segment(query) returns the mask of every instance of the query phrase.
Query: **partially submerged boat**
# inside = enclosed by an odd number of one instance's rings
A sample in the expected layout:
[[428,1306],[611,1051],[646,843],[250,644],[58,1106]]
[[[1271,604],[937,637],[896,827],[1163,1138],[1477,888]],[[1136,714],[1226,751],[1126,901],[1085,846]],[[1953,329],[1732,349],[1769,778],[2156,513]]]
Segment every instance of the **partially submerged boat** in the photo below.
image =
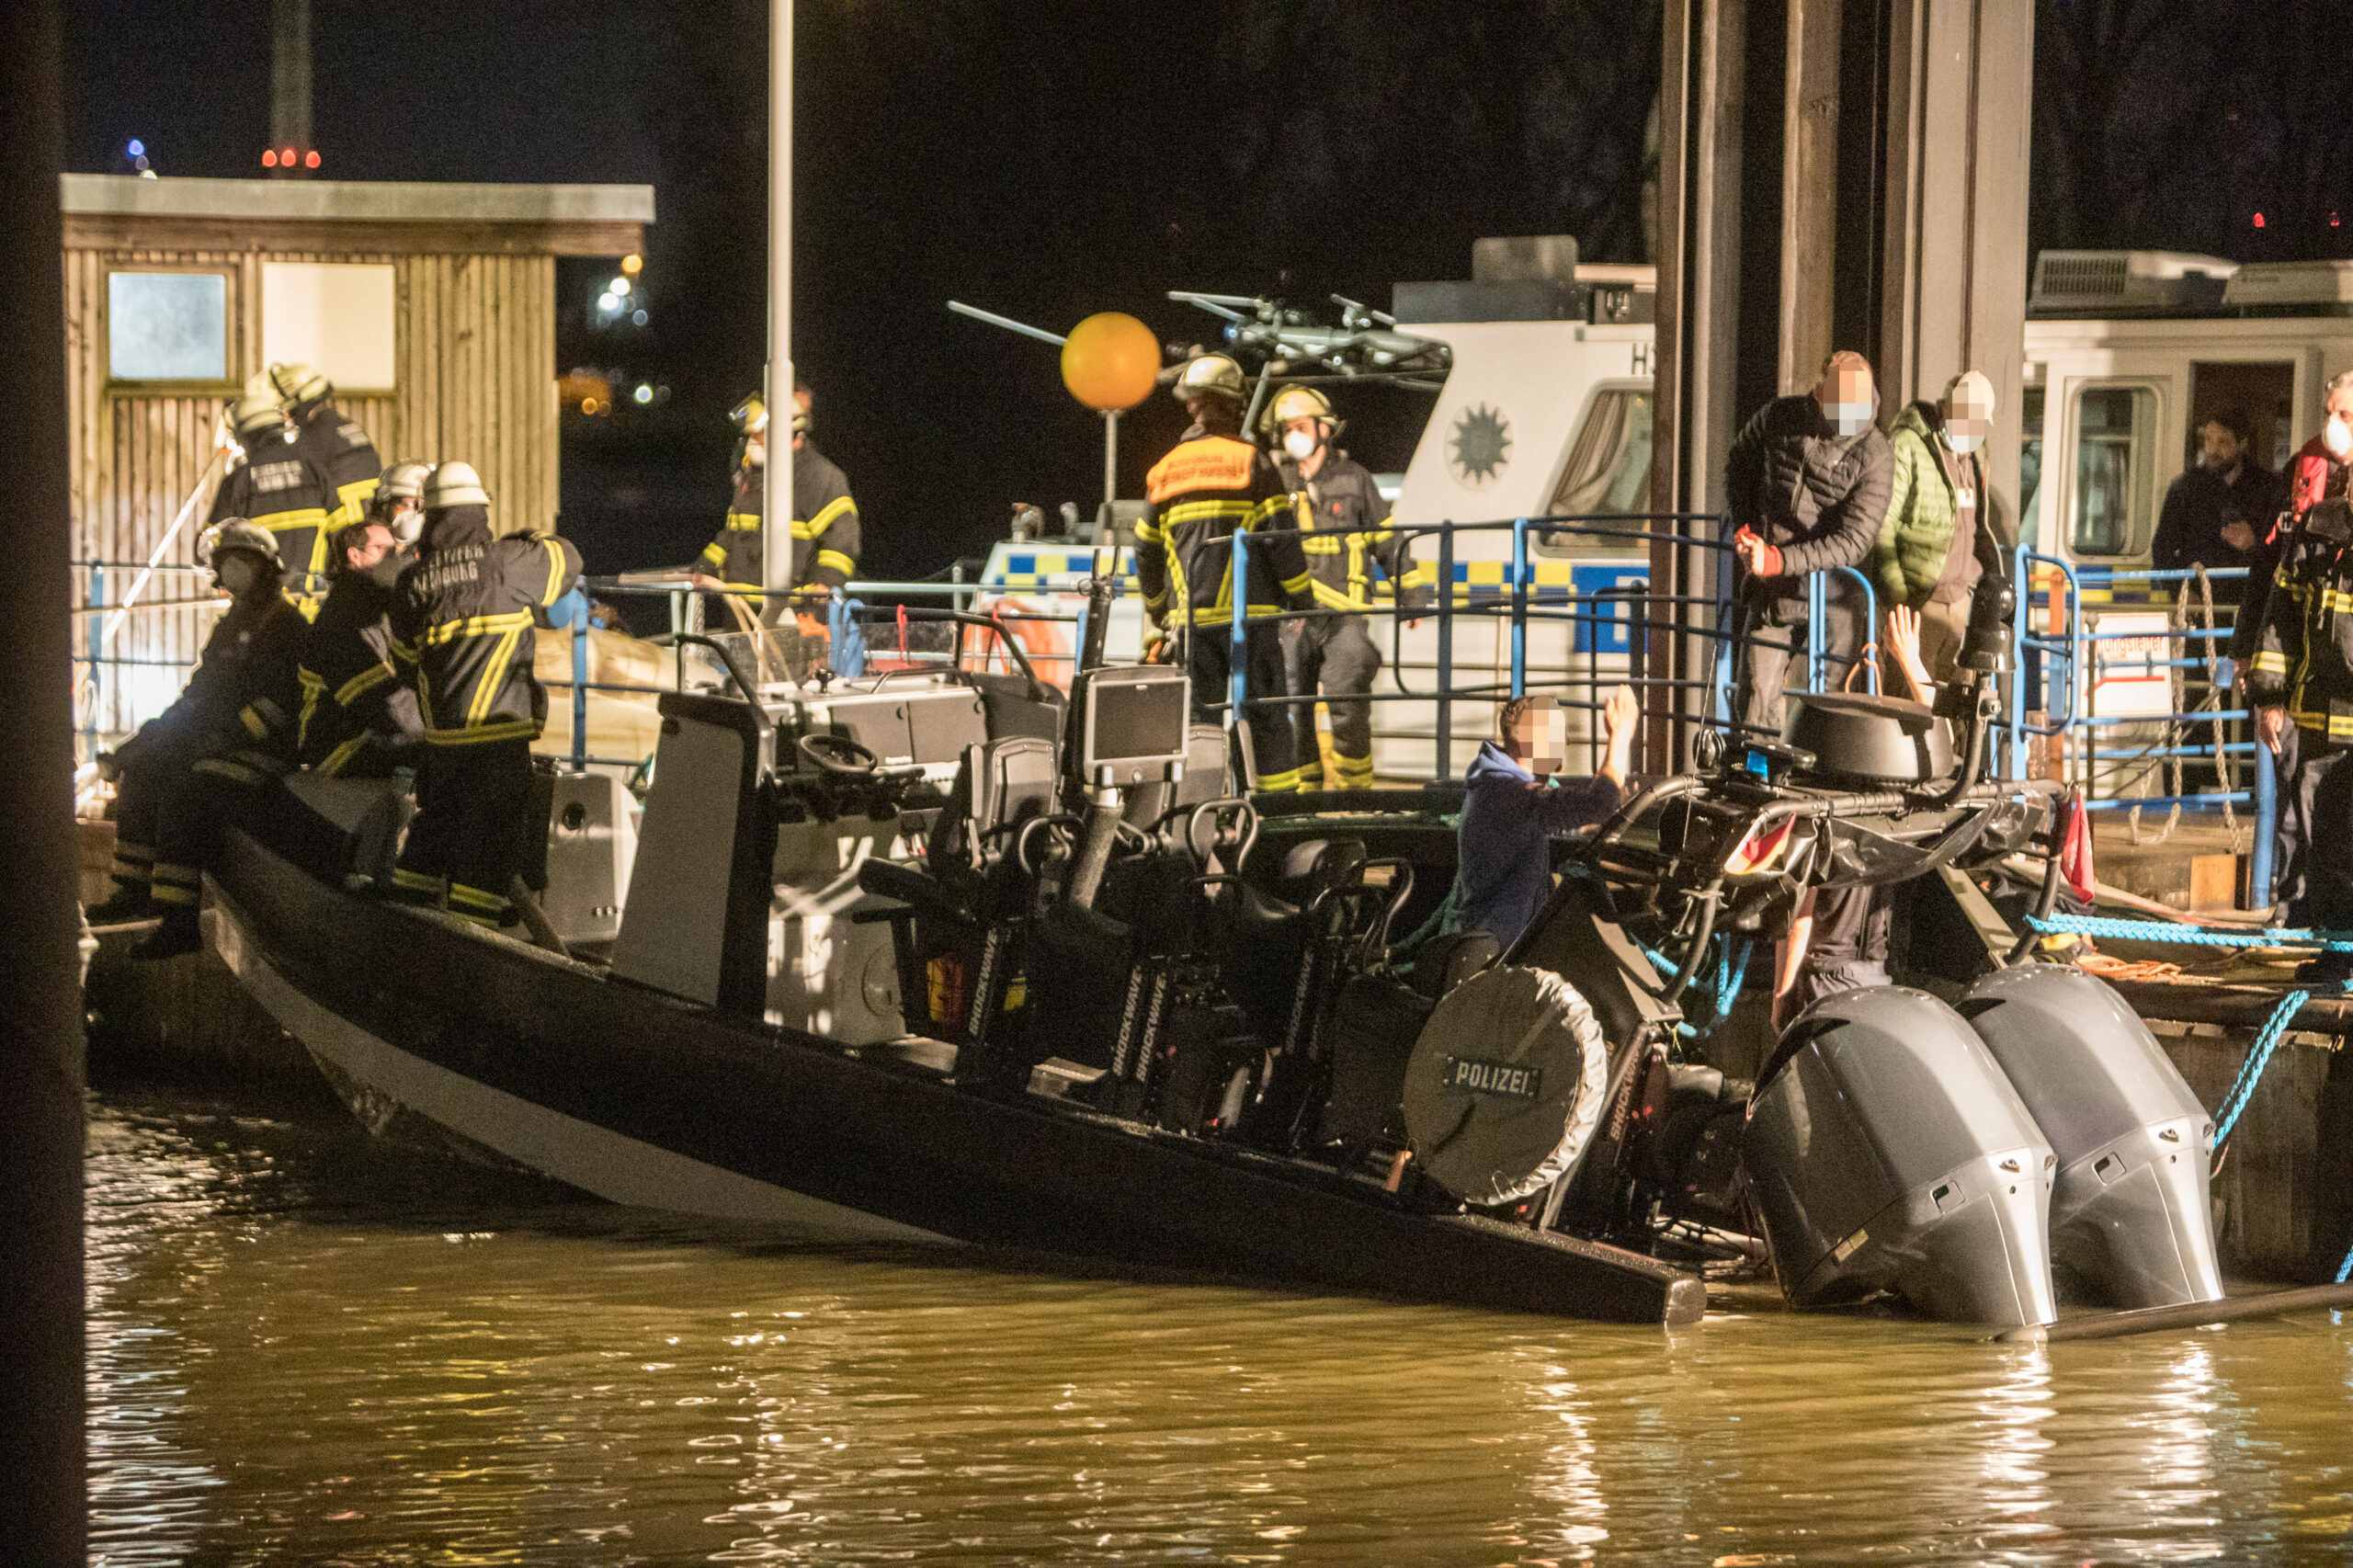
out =
[[[372,1128],[419,1120],[449,1142],[623,1202],[783,1224],[827,1237],[978,1243],[1217,1276],[1618,1321],[1687,1324],[1705,1311],[1707,1273],[1774,1255],[1786,1292],[1803,1304],[1897,1290],[1927,1312],[2003,1326],[2050,1320],[2053,1244],[2127,1307],[2214,1295],[2200,1110],[2131,1015],[2117,1006],[2047,1053],[2008,1049],[1987,1021],[2085,1016],[2077,972],[1992,965],[1959,1007],[1897,986],[1834,998],[1798,1021],[1753,1085],[1686,1058],[1690,1025],[1713,1021],[1733,945],[1771,941],[1805,887],[1903,881],[2055,848],[2051,785],[1981,778],[1983,692],[1954,706],[1961,743],[1925,707],[1876,698],[1802,698],[1790,744],[1730,746],[1701,773],[1654,782],[1597,833],[1562,847],[1553,900],[1507,953],[1473,936],[1405,942],[1451,886],[1459,786],[1284,798],[1232,790],[1227,735],[1193,724],[1181,672],[1087,662],[1067,699],[1033,677],[942,665],[804,687],[728,676],[660,699],[660,747],[641,828],[616,782],[565,778],[551,812],[538,945],[376,898],[400,807],[390,789],[296,779],[314,808],[352,828],[338,865],[301,867],[257,837],[236,836],[216,879],[219,950]],[[2033,1107],[2065,1102],[2082,1124],[2050,1132]],[[2119,1232],[2168,1236],[2175,1267]]]

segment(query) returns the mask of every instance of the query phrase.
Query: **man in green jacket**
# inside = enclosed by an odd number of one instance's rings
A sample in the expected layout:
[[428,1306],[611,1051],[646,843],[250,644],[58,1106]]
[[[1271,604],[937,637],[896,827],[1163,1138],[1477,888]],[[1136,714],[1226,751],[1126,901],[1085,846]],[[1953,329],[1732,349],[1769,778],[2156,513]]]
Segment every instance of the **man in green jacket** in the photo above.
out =
[[[1889,434],[1894,470],[1890,504],[1877,533],[1871,573],[1882,613],[1900,605],[1918,611],[1920,656],[1933,679],[1941,684],[1958,678],[1957,660],[1981,566],[1976,553],[1977,529],[1989,524],[1982,450],[1994,421],[1995,394],[1989,379],[1971,369],[1952,379],[1938,403],[1916,402],[1903,409]],[[1890,665],[1888,689],[1900,688],[1901,679]]]

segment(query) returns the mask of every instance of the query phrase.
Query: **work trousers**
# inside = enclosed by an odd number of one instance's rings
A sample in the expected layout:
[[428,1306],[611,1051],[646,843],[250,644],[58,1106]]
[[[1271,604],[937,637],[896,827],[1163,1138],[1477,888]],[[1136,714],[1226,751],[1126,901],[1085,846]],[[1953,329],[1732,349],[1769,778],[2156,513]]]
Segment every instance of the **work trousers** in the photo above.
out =
[[[1869,637],[1861,586],[1844,574],[1830,575],[1825,586],[1824,625],[1810,626],[1808,600],[1802,593],[1769,598],[1755,592],[1754,581],[1744,585],[1735,612],[1735,657],[1738,673],[1733,716],[1754,735],[1779,738],[1785,720],[1784,691],[1794,675],[1801,690],[1805,683],[1803,660],[1811,648],[1824,653],[1823,686],[1827,690],[1844,689],[1857,656]],[[1858,677],[1856,687],[1867,690],[1867,681]]]
[[2353,748],[2306,731],[2296,736],[2297,755],[2292,799],[2302,825],[2302,874],[2288,909],[2288,923],[2293,926],[2339,930],[2353,929],[2353,767],[2345,764]]
[[256,778],[252,769],[235,764],[219,765],[199,761],[173,781],[159,804],[153,896],[158,906],[194,909],[201,903],[201,874],[216,864],[225,832],[231,825],[258,832],[275,813],[266,809],[266,802],[284,801],[278,783],[274,777]]
[[1799,1006],[1809,1006],[1823,997],[1843,991],[1891,983],[1886,964],[1890,950],[1893,909],[1893,889],[1886,886],[1859,886],[1820,890],[1815,895],[1810,939],[1797,984]]
[[510,886],[524,861],[529,835],[531,764],[529,741],[515,739],[459,745],[427,745],[417,779],[417,811],[394,873],[394,886],[406,894],[438,903],[445,894],[451,912],[489,926],[506,925],[511,917]]
[[1302,699],[1292,708],[1292,723],[1303,785],[1321,770],[1314,710],[1319,683],[1330,714],[1332,741],[1337,777],[1324,780],[1328,788],[1370,789],[1373,777],[1371,703],[1364,699],[1382,662],[1363,615],[1333,614],[1284,624],[1283,642],[1288,688]]
[[203,753],[203,748],[188,743],[159,724],[149,724],[119,754],[120,767],[111,814],[117,830],[112,875],[126,891],[143,891],[151,881],[158,851],[164,803]]
[[[1250,741],[1260,791],[1294,792],[1302,788],[1303,776],[1293,724],[1281,706],[1258,706],[1256,700],[1288,696],[1281,634],[1278,623],[1253,624],[1245,630],[1244,674],[1246,696],[1255,704],[1243,710],[1242,722]],[[1229,699],[1232,667],[1231,627],[1213,625],[1190,628],[1188,663],[1195,720],[1214,724],[1222,718],[1213,707]]]

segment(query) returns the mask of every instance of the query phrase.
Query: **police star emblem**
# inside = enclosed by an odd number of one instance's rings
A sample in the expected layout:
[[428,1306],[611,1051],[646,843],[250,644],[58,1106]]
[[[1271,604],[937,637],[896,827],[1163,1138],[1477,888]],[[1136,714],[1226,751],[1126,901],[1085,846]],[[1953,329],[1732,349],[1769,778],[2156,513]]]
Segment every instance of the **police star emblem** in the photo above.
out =
[[1508,420],[1501,411],[1482,403],[1464,409],[1452,426],[1449,445],[1449,467],[1460,483],[1475,490],[1493,483],[1508,463],[1512,440]]

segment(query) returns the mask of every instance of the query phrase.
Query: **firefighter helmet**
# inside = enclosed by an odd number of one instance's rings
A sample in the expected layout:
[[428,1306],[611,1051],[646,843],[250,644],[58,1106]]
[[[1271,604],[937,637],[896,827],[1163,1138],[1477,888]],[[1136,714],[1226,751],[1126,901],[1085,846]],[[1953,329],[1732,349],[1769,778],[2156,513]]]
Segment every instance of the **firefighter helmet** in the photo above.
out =
[[285,414],[276,396],[270,393],[246,393],[231,403],[230,417],[234,432],[241,437],[261,435],[284,426]]
[[1188,402],[1207,396],[1219,396],[1239,403],[1245,397],[1243,371],[1236,361],[1222,353],[1211,353],[1196,357],[1183,367],[1173,390],[1178,402]]
[[420,501],[435,465],[422,460],[409,460],[395,463],[384,471],[375,493],[376,499],[387,506],[404,500]]
[[274,363],[268,368],[271,381],[283,403],[290,407],[315,402],[332,396],[334,390],[332,383],[313,366],[305,362]]
[[436,467],[423,487],[421,498],[424,509],[430,512],[465,505],[488,506],[490,499],[475,470],[464,461],[445,461]]
[[748,436],[763,434],[768,422],[768,415],[763,400],[756,392],[743,400],[729,415],[740,433]]
[[1314,418],[1336,426],[1337,422],[1328,399],[1316,388],[1304,386],[1292,386],[1284,389],[1272,399],[1266,416],[1267,428],[1270,431],[1279,430],[1292,419]]
[[210,527],[198,539],[195,553],[198,565],[215,567],[225,553],[245,551],[266,561],[273,572],[280,569],[278,541],[269,531],[244,518],[224,518]]

